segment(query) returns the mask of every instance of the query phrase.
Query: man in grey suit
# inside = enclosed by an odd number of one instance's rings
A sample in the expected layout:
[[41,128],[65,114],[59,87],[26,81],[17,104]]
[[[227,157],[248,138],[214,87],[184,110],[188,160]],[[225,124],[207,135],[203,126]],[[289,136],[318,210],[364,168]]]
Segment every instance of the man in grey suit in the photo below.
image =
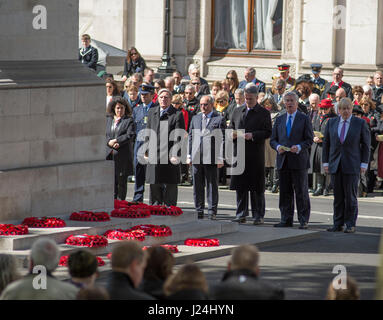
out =
[[[216,218],[218,202],[218,168],[223,167],[223,142],[224,130],[226,126],[225,120],[218,112],[214,110],[213,105],[214,101],[212,97],[205,95],[200,99],[200,107],[201,113],[199,113],[192,118],[189,131],[189,141],[188,162],[192,164],[193,182],[193,192],[195,205],[199,220],[204,217],[204,207],[205,203],[204,190],[206,185],[206,191],[208,203],[208,212],[210,219],[215,220]],[[221,139],[217,137],[222,133]],[[214,134],[219,134],[213,138]]]
[[357,197],[359,177],[360,173],[365,173],[368,165],[371,139],[366,120],[352,116],[353,104],[350,98],[342,98],[338,105],[338,109],[340,116],[329,120],[325,130],[325,135],[323,141],[323,149],[322,159],[324,171],[331,174],[334,182],[334,198],[333,209],[334,207],[333,227],[327,230],[331,232],[343,231],[343,226],[346,225],[345,233],[354,233],[358,211],[358,206]]

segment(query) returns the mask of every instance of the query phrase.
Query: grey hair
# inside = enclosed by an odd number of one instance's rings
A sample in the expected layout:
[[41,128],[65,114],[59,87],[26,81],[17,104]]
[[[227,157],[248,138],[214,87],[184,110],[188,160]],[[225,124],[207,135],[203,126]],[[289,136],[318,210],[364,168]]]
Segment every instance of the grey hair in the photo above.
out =
[[56,243],[52,239],[46,238],[40,238],[33,243],[31,250],[30,257],[33,263],[33,266],[40,265],[45,266],[48,271],[53,272],[57,268],[59,261],[60,256],[60,252],[58,247]]
[[291,91],[292,92],[287,92],[283,95],[283,99],[284,103],[286,99],[288,97],[293,97],[296,103],[297,102],[298,104],[299,99],[297,94],[295,92]]
[[251,67],[247,67],[249,68],[246,68],[246,71],[250,72],[253,76],[254,74],[255,76],[256,72],[255,68]]
[[158,93],[158,98],[163,92],[167,92],[170,96],[171,99],[172,95],[172,92],[169,90],[165,88],[161,88],[163,89],[160,89]]
[[341,99],[338,103],[338,110],[342,109],[345,106],[349,106],[352,110],[353,104],[350,98],[345,97]]
[[189,84],[185,86],[185,91],[189,89],[194,91],[192,92],[195,92],[196,91],[194,86],[190,84]]
[[258,87],[254,84],[252,83],[248,83],[245,87],[244,92],[248,94],[253,94],[258,95]]
[[208,102],[209,104],[213,104],[214,102],[214,97],[211,95],[203,95],[201,98],[201,99],[207,97],[208,98]]
[[195,69],[200,70],[199,66],[196,64],[190,64],[188,68],[188,72],[189,72]]
[[131,77],[133,78],[137,78],[139,82],[143,81],[143,77],[141,73],[134,73]]
[[234,94],[237,94],[241,96],[244,96],[244,90],[240,88],[239,88],[235,90]]
[[368,92],[373,89],[372,88],[370,85],[369,85],[367,84],[362,87],[364,92]]
[[320,96],[316,93],[312,93],[309,97],[309,101],[310,101],[314,98],[316,98],[320,99]]
[[281,85],[285,88],[286,86],[286,81],[283,79],[278,79],[276,82],[275,86],[277,87]]
[[0,254],[0,294],[8,284],[20,278],[20,276],[17,271],[17,268],[15,259],[12,255],[6,254]]
[[167,76],[169,77],[166,77],[164,81],[166,82],[167,81],[171,81],[173,84],[175,82],[174,78],[171,76]]

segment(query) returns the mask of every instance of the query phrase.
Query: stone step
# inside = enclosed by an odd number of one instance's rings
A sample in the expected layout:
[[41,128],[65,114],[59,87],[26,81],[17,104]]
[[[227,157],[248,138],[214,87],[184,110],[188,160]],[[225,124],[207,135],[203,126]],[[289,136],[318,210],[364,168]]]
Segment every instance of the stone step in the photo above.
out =
[[[65,220],[67,227],[61,228],[29,228],[29,234],[20,236],[0,236],[0,250],[10,251],[15,250],[25,250],[30,248],[33,242],[41,236],[45,236],[54,239],[58,244],[65,243],[66,238],[72,235],[86,234],[93,235],[103,235],[107,230],[114,229],[127,229],[140,224],[167,225],[171,227],[178,224],[183,224],[197,221],[197,216],[195,212],[189,211],[184,211],[182,215],[176,216],[159,216],[153,215],[148,218],[119,218],[111,217],[110,221],[93,222],[85,221],[77,221],[69,220],[69,216],[56,216]],[[15,223],[22,223],[20,221]]]
[[[168,237],[154,237],[148,236],[141,244],[145,246],[150,246],[164,244],[170,244],[178,242],[183,243],[184,240],[188,238],[194,238],[209,237],[212,235],[230,233],[236,232],[238,229],[238,224],[229,222],[224,222],[204,220],[198,220],[194,221],[190,221],[185,223],[179,223],[171,225],[172,235]],[[108,246],[97,248],[90,248],[67,245],[63,241],[57,242],[61,251],[61,255],[67,255],[81,248],[85,248],[89,250],[97,256],[104,255],[111,252],[116,245],[121,241],[118,240],[108,240]],[[0,253],[8,253],[14,255],[18,262],[19,266],[28,267],[28,259],[30,252],[30,245],[33,243],[30,238],[25,238],[24,243],[29,242],[29,248],[21,250],[0,250]],[[44,234],[36,235],[34,240],[35,240],[42,236],[48,236],[52,237],[52,233],[47,232]],[[80,232],[75,234],[81,234],[80,230],[74,230]],[[73,233],[69,233],[65,235],[68,236]]]

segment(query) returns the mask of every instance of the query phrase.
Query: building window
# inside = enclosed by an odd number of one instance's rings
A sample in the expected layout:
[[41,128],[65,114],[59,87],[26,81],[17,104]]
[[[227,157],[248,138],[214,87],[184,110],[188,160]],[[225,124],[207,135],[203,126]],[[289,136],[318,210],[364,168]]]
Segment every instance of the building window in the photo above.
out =
[[229,53],[250,54],[271,53],[280,54],[282,38],[282,22],[283,0],[213,0],[212,33],[212,49],[213,53]]

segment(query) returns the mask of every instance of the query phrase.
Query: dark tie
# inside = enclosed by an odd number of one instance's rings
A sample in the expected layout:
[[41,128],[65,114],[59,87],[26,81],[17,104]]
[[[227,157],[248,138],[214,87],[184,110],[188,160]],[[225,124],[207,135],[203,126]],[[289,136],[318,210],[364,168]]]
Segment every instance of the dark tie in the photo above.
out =
[[292,124],[292,115],[289,115],[288,121],[286,127],[287,136],[289,137],[290,135]]
[[343,145],[345,138],[345,133],[346,125],[347,121],[343,121],[343,124],[341,130],[340,137],[340,141]]

